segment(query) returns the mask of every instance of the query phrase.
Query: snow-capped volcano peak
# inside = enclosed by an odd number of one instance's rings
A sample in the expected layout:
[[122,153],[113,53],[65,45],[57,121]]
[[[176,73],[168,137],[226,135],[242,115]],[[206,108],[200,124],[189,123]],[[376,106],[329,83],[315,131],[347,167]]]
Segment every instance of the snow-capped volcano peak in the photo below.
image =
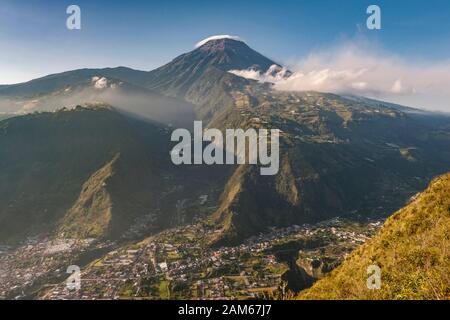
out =
[[211,41],[215,40],[228,39],[244,42],[239,36],[227,35],[214,35],[202,40],[195,45],[195,48],[198,48],[202,46],[208,42]]

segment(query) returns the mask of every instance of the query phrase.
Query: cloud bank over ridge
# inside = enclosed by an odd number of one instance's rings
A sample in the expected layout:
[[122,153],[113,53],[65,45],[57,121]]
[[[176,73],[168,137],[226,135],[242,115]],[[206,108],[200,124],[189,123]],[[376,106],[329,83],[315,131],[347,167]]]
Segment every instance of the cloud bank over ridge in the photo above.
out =
[[329,92],[341,94],[354,94],[398,103],[420,108],[450,112],[450,60],[439,62],[419,62],[406,60],[401,57],[377,50],[372,47],[360,46],[353,43],[348,43],[331,49],[313,53],[301,60],[290,64],[293,74],[288,78],[263,74],[255,70],[232,70],[231,72],[239,76],[264,82],[272,82],[276,90],[291,91],[310,91]]

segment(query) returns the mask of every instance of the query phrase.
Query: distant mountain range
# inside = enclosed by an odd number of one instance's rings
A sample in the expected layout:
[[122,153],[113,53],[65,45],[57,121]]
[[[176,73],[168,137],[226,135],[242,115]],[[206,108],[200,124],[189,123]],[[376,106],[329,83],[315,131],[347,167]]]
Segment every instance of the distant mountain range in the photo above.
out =
[[[189,53],[179,56],[171,62],[155,70],[149,72],[139,71],[124,67],[97,69],[82,69],[51,75],[24,83],[0,87],[0,112],[12,113],[16,112],[45,111],[54,110],[59,107],[99,101],[110,103],[116,105],[125,110],[148,118],[166,123],[183,119],[192,112],[199,100],[204,99],[204,95],[198,96],[197,90],[204,91],[215,88],[220,82],[224,83],[233,76],[227,74],[228,70],[236,69],[255,68],[262,71],[266,71],[272,66],[277,64],[248,47],[244,42],[228,39],[222,39],[209,42]],[[188,105],[185,101],[194,102],[194,106]],[[175,101],[167,96],[181,98]],[[212,88],[210,82],[215,82]]]
[[[0,237],[2,241],[23,239],[28,235],[46,232],[81,237],[96,237],[119,239],[142,225],[145,233],[186,222],[199,215],[218,229],[210,240],[211,245],[235,244],[272,226],[286,226],[344,215],[385,215],[400,207],[435,176],[449,171],[450,155],[450,118],[440,115],[358,97],[349,97],[317,92],[276,92],[269,83],[262,83],[237,76],[228,71],[254,69],[265,73],[282,67],[253,50],[241,41],[229,39],[215,39],[157,69],[149,72],[120,67],[116,68],[75,70],[40,78],[25,83],[0,87],[0,112],[16,116],[0,122]],[[203,120],[205,126],[219,128],[281,128],[281,167],[278,175],[271,177],[260,176],[257,166],[175,167],[170,163],[170,128],[183,127],[191,128],[194,119]],[[199,209],[197,201],[200,195],[207,195],[212,203],[207,209]],[[27,114],[37,111],[54,111],[63,107],[68,108],[52,113]]]

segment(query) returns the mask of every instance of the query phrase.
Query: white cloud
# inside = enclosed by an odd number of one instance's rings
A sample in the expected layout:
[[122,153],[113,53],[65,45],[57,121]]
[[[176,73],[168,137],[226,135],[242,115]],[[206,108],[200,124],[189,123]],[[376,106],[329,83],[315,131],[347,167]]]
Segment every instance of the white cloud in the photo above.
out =
[[238,76],[241,77],[248,79],[255,80],[262,82],[274,82],[269,80],[273,80],[271,79],[266,79],[262,73],[258,70],[254,69],[245,69],[243,70],[231,70],[227,71]]
[[226,39],[230,39],[244,42],[243,41],[240,37],[236,36],[228,35],[214,35],[216,36],[211,36],[199,42],[195,45],[195,48],[201,47],[203,45],[212,40]]
[[247,69],[243,70],[230,70],[229,72],[238,76],[263,82],[269,82],[276,83],[286,79],[289,74],[290,74],[287,68],[278,66],[279,65],[273,64],[266,72],[262,72],[256,69],[252,68]]
[[108,79],[104,77],[101,77],[96,76],[92,77],[92,82],[94,83],[94,87],[97,89],[103,89],[107,87],[108,85]]
[[288,78],[279,78],[256,71],[242,70],[238,71],[233,70],[234,74],[261,81],[274,83],[274,89],[288,91],[310,91],[329,92],[343,94],[355,94],[431,110],[450,111],[450,61],[434,62],[420,62],[407,59],[384,52],[372,47],[360,46],[353,43],[313,53],[304,59],[292,64],[291,70],[295,73]]

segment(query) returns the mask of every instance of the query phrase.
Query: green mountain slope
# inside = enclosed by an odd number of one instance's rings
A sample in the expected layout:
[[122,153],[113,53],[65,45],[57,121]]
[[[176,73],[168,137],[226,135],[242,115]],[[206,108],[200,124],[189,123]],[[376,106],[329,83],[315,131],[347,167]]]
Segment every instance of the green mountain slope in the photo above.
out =
[[271,60],[263,56],[249,47],[244,42],[228,39],[211,40],[195,50],[179,56],[169,63],[148,73],[145,83],[146,87],[165,95],[179,98],[193,104],[197,119],[204,120],[207,124],[230,110],[234,106],[232,93],[236,90],[240,90],[250,85],[258,85],[255,81],[242,78],[228,72],[234,69],[241,69],[254,68],[265,72],[273,65],[280,66]]
[[252,89],[233,91],[234,107],[214,120],[211,127],[228,128],[232,127],[247,128],[277,128],[282,130],[279,173],[272,177],[260,176],[256,167],[241,168],[233,175],[223,194],[220,209],[212,216],[223,228],[223,238],[233,242],[274,225],[285,226],[307,222],[315,222],[336,216],[349,214],[382,215],[399,208],[414,194],[425,187],[433,176],[447,172],[450,161],[450,136],[447,128],[425,118],[417,118],[406,113],[383,106],[370,106],[334,95],[315,93],[285,93],[263,90],[259,87]]
[[[243,42],[229,39],[219,39],[217,40],[211,40],[195,50],[179,56],[169,63],[155,70],[149,72],[146,82],[146,86],[157,91],[173,96],[183,97],[187,96],[191,88],[208,77],[208,73],[215,69],[225,72],[235,69],[241,70],[252,67],[265,72],[273,65],[279,65],[255,51],[249,47]],[[218,80],[210,79],[213,84]]]
[[[205,171],[218,177],[216,185],[222,192],[219,208],[210,207],[211,220],[219,231],[213,242],[220,244],[235,243],[273,226],[285,226],[317,221],[341,215],[382,215],[402,207],[406,200],[429,183],[430,179],[449,170],[450,156],[450,118],[363,98],[311,92],[281,92],[273,90],[270,84],[263,84],[228,73],[232,69],[256,68],[266,72],[275,63],[251,49],[244,43],[229,39],[213,40],[153,71],[147,72],[124,68],[75,70],[34,80],[29,83],[0,87],[0,99],[21,94],[19,105],[27,110],[52,109],[56,101],[72,104],[84,100],[96,100],[112,102],[128,112],[180,126],[191,127],[194,118],[204,121],[204,126],[221,129],[253,128],[282,129],[280,159],[281,167],[277,176],[261,177],[257,167],[227,167],[233,171],[228,181],[223,181],[228,169],[213,167],[200,169],[186,166],[180,169],[186,176],[182,179],[192,192],[205,190],[193,172],[200,172],[199,177],[205,177]],[[86,157],[88,168],[77,183],[77,188],[70,191],[70,203],[65,209],[85,207],[86,221],[90,221],[90,203],[84,199],[111,196],[112,191],[99,188],[94,174],[109,164],[116,155],[121,153],[110,169],[112,176],[102,178],[115,180],[119,172],[141,170],[133,158],[129,159],[121,150],[126,143],[103,154],[103,145],[92,150],[79,146],[81,152],[89,152],[101,159],[92,165]],[[110,137],[109,145],[123,140],[130,130],[111,135],[100,127],[97,135]],[[163,168],[171,164],[166,147],[154,150],[153,155],[165,155]],[[33,176],[24,186],[19,186],[9,201],[17,198],[22,188],[29,189],[37,178]],[[27,167],[37,165],[32,160],[36,153],[29,152]],[[177,198],[171,193],[171,201],[185,203],[185,198]],[[80,192],[81,186],[88,182],[87,194]],[[38,129],[35,136],[49,134]],[[92,205],[107,208],[106,204],[102,202]],[[145,149],[135,143],[130,143],[137,149]],[[72,164],[66,161],[65,166],[72,170]],[[42,168],[42,174],[54,167]],[[124,211],[136,210],[128,205]],[[93,77],[104,77],[97,80],[93,83]]]
[[[440,122],[436,121],[436,115],[373,100],[341,97],[336,95],[310,92],[302,93],[273,91],[269,84],[262,84],[227,73],[231,69],[243,69],[239,59],[247,54],[234,55],[231,60],[234,66],[220,62],[228,50],[238,52],[241,47],[241,42],[227,39],[215,41],[175,59],[170,63],[154,71],[156,82],[149,81],[153,89],[185,99],[195,105],[196,117],[203,120],[212,128],[273,128],[282,130],[280,171],[276,177],[261,177],[258,173],[259,168],[243,166],[237,169],[225,186],[220,207],[212,216],[212,220],[222,232],[217,234],[217,244],[236,243],[271,226],[286,226],[296,223],[313,222],[344,214],[383,214],[401,207],[409,197],[425,187],[432,177],[448,171],[450,160],[450,145],[449,118],[441,115]],[[157,82],[163,78],[165,83]]]
[[113,206],[111,194],[107,190],[108,183],[114,174],[114,169],[113,167],[120,155],[116,155],[111,161],[102,168],[96,172],[83,184],[81,193],[75,204],[69,210],[64,217],[59,230],[64,236],[81,238],[98,237],[106,234],[107,230],[111,223]]
[[[133,218],[150,210],[154,205],[163,184],[162,171],[167,170],[168,165],[164,158],[168,153],[169,149],[167,133],[163,127],[126,117],[108,107],[78,107],[74,110],[35,114],[9,119],[0,122],[0,218],[0,235],[2,240],[17,239],[29,234],[52,230],[67,213],[67,219],[90,210],[89,207],[97,205],[95,197],[88,199],[78,211],[75,202],[79,203],[80,192],[85,195],[89,190],[82,190],[82,186],[89,188],[97,182],[106,183],[113,206],[113,222],[118,219],[117,227],[122,230],[132,223]],[[110,178],[97,181],[91,176],[109,164],[111,168]]]
[[[450,175],[446,174],[434,180],[426,190],[414,198],[411,203],[390,217],[376,236],[354,252],[344,263],[329,275],[301,294],[298,298],[305,299],[450,299]],[[369,290],[366,284],[367,276],[367,268],[371,265],[378,265],[381,269],[381,289]]]

